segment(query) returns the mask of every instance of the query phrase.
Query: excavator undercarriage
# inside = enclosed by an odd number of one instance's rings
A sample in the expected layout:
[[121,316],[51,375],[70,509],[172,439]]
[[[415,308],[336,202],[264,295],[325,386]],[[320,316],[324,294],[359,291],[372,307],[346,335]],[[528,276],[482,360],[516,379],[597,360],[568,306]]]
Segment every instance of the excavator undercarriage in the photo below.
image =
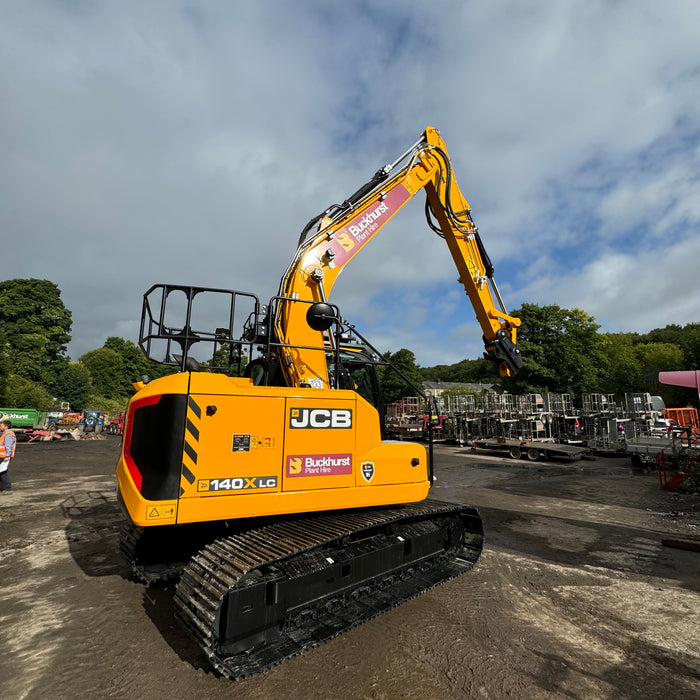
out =
[[427,500],[420,503],[380,508],[350,510],[302,517],[256,519],[257,528],[250,522],[220,522],[147,529],[125,522],[122,528],[120,546],[136,577],[149,585],[177,580],[175,600],[177,615],[219,672],[233,679],[255,674],[332,638],[474,567],[483,548],[483,524],[477,509],[471,506]]
[[481,554],[483,539],[482,523],[476,508],[427,500],[423,503],[378,509],[351,511],[294,519],[218,540],[207,546],[188,563],[177,586],[175,601],[178,616],[202,647],[214,667],[225,676],[235,678],[251,675],[322,643],[431,588],[472,568]]

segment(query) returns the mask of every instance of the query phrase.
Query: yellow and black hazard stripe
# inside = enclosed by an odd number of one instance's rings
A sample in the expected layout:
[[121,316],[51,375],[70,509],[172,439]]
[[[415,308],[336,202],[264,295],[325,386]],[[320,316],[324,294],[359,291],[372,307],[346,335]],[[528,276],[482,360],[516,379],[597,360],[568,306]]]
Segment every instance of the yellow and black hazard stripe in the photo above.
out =
[[186,416],[182,470],[181,474],[180,497],[186,492],[187,487],[193,485],[196,480],[197,458],[200,433],[200,424],[202,413],[201,409],[192,396],[189,395]]

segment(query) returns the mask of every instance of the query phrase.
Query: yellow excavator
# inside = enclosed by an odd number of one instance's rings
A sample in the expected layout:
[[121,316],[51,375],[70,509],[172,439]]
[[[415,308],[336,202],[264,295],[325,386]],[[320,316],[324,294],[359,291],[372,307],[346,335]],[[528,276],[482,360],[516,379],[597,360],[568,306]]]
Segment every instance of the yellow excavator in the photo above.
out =
[[306,225],[276,295],[264,304],[248,292],[157,283],[144,296],[139,344],[148,357],[177,367],[178,372],[150,381],[145,377],[133,384],[137,390],[128,407],[117,475],[120,503],[126,516],[119,543],[136,576],[148,583],[177,578],[176,613],[218,671],[231,679],[251,675],[316,645],[474,566],[482,549],[483,525],[475,507],[427,499],[433,479],[432,445],[385,440],[378,367],[387,362],[328,299],[336,278],[348,263],[416,193],[425,190],[427,223],[447,244],[484,334],[485,355],[497,364],[503,377],[517,372],[522,362],[515,335],[519,320],[508,315],[493,278],[493,270],[466,201],[456,184],[446,146],[435,128],[428,128],[413,146],[340,204],[333,204]]

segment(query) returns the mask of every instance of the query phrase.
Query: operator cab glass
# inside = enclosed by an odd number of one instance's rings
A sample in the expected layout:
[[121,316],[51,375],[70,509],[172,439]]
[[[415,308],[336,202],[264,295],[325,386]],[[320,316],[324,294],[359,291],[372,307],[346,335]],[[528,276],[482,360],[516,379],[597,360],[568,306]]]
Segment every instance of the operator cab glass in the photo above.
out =
[[[381,411],[382,405],[382,397],[375,363],[366,351],[359,349],[351,351],[342,349],[339,353],[339,389],[349,389],[355,391],[376,408]],[[335,353],[327,352],[328,371],[333,386],[336,374]]]

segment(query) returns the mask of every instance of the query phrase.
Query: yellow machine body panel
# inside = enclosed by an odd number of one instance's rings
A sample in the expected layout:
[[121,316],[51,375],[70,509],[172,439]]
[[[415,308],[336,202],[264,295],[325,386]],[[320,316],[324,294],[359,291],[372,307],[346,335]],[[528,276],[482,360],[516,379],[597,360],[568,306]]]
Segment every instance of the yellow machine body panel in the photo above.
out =
[[[254,386],[251,380],[198,372],[185,372],[150,382],[132,399],[127,417],[125,447],[117,469],[120,492],[133,524],[142,526],[211,521],[422,501],[429,491],[427,452],[422,444],[381,442],[377,410],[354,391]],[[135,411],[140,411],[138,421],[134,421]],[[138,423],[138,434],[131,427]]]

